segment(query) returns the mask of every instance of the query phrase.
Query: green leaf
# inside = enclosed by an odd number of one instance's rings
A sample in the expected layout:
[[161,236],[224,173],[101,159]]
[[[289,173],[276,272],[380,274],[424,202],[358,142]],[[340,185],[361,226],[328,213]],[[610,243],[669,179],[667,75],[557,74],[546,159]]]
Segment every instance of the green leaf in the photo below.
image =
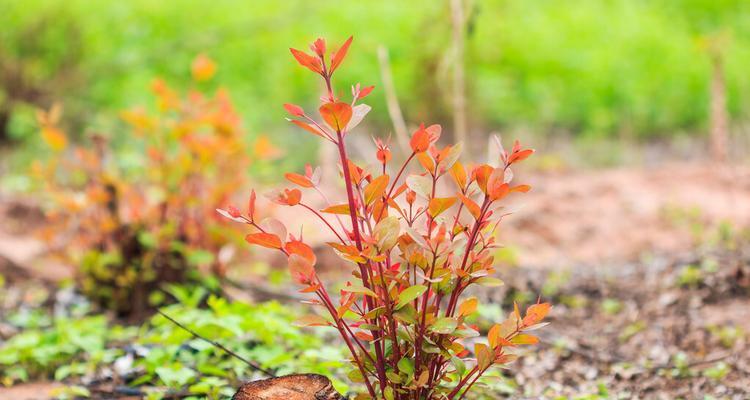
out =
[[493,362],[493,356],[492,352],[486,344],[480,343],[475,343],[475,352],[480,369],[488,368]]
[[412,175],[406,178],[406,183],[407,187],[425,199],[429,199],[432,191],[432,187],[433,183],[431,178],[426,176],[416,175]]
[[398,367],[400,372],[406,374],[410,376],[414,373],[414,362],[411,358],[405,357],[403,357],[397,364]]
[[486,277],[482,277],[476,280],[475,283],[476,283],[483,286],[490,287],[498,287],[504,285],[504,283],[501,279],[487,276]]
[[381,220],[374,229],[373,235],[377,242],[378,247],[382,250],[389,250],[396,245],[400,232],[400,223],[398,218],[394,216],[390,216]]
[[370,296],[371,297],[377,298],[379,296],[373,291],[363,286],[359,285],[350,285],[352,286],[347,286],[342,289],[342,291],[352,293],[358,293]]
[[407,288],[399,294],[398,298],[398,302],[395,309],[399,309],[403,307],[407,304],[421,295],[427,290],[427,287],[423,285],[415,285]]
[[429,329],[433,332],[440,334],[449,334],[455,331],[457,327],[458,323],[455,319],[447,317],[443,317],[438,319],[431,325]]

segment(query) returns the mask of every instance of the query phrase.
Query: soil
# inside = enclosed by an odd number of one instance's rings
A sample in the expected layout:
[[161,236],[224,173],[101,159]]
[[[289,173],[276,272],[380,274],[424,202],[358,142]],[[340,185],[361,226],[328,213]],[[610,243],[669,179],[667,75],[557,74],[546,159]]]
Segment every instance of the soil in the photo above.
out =
[[[512,297],[528,303],[541,294],[555,305],[550,317],[553,323],[539,332],[543,343],[524,357],[508,371],[519,387],[509,398],[549,398],[598,393],[604,385],[612,398],[654,399],[701,398],[707,395],[729,399],[750,399],[750,244],[746,241],[720,242],[722,229],[732,229],[734,238],[742,237],[740,230],[750,227],[750,167],[674,164],[648,169],[627,168],[598,171],[568,171],[564,173],[532,173],[518,177],[535,188],[519,200],[521,204],[505,222],[500,238],[513,252],[498,274],[507,282],[504,290],[476,294],[484,299],[507,305]],[[43,222],[38,213],[21,201],[0,198],[0,270],[8,284],[19,289],[30,282],[57,281],[69,277],[69,270],[46,257],[43,245],[30,235],[29,227]],[[43,398],[42,389],[30,394],[42,397],[23,397],[24,387],[49,387],[46,382],[0,390],[0,398]],[[326,239],[315,226],[305,225],[305,239],[323,243]],[[698,280],[685,282],[684,273],[689,264],[700,270]],[[284,207],[282,220],[301,220],[302,216],[292,209]],[[287,296],[278,296],[283,301],[291,301]]]

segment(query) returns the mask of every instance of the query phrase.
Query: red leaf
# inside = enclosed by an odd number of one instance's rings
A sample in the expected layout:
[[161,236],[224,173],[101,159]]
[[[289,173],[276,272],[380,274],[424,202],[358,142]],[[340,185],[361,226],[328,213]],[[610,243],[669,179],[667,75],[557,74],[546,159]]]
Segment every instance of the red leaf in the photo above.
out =
[[248,243],[252,244],[261,245],[259,246],[275,249],[281,249],[282,245],[281,239],[277,236],[273,234],[260,232],[261,233],[256,233],[248,234],[245,239]]
[[410,146],[414,153],[420,153],[425,151],[429,148],[430,142],[430,134],[425,129],[423,123],[418,130],[414,133],[410,141]]
[[353,39],[353,36],[350,36],[344,44],[337,50],[332,53],[330,73],[331,74],[336,70],[346,56],[348,49]]
[[295,116],[296,116],[300,117],[304,115],[304,110],[300,107],[296,105],[288,103],[286,103],[283,105],[287,112]]
[[352,116],[352,109],[349,104],[341,102],[336,103],[327,103],[322,105],[319,109],[319,111],[325,122],[332,128],[338,132],[344,131]]
[[312,51],[314,51],[319,57],[323,57],[325,53],[326,49],[326,44],[324,39],[320,38],[319,38],[310,46]]
[[509,156],[508,160],[508,164],[511,164],[515,162],[521,161],[527,158],[533,154],[535,150],[531,149],[528,149],[516,152],[515,152]]
[[358,99],[362,99],[369,95],[373,90],[374,88],[374,86],[369,86],[364,88],[359,92]]
[[290,48],[291,52],[299,64],[317,73],[322,74],[322,67],[319,59],[312,56],[306,53],[296,49]]
[[230,205],[228,206],[227,206],[226,210],[233,218],[237,218],[241,216],[241,212],[235,207],[231,205]]

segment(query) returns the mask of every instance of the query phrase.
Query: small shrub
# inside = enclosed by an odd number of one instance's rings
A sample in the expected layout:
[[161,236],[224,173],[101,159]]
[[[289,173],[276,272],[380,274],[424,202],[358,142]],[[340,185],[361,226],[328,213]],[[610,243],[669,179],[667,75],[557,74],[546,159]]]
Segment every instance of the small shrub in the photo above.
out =
[[[303,66],[321,77],[326,88],[319,111],[321,123],[297,105],[284,104],[293,124],[337,147],[346,200],[317,211],[302,190],[311,189],[310,195],[322,194],[317,173],[309,167],[304,174],[288,173],[285,178],[297,187],[280,190],[271,196],[277,204],[304,208],[331,232],[332,241],[327,244],[341,257],[353,265],[353,279],[345,284],[336,300],[316,273],[316,255],[302,237],[290,234],[279,221],[261,222],[256,218],[255,193],[251,195],[246,214],[233,206],[218,210],[225,217],[251,226],[255,231],[245,236],[248,243],[280,251],[288,258],[289,272],[302,291],[316,296],[310,303],[324,310],[324,315],[311,315],[298,322],[305,326],[331,326],[338,331],[350,351],[354,368],[348,378],[364,385],[367,391],[361,398],[413,399],[462,398],[490,367],[507,365],[518,357],[514,351],[517,347],[538,343],[538,338],[526,332],[540,327],[551,306],[546,303],[533,304],[523,315],[517,305],[506,320],[490,327],[487,342],[464,339],[479,336],[479,332],[466,323],[466,318],[477,311],[477,298],[462,299],[462,294],[471,285],[499,285],[501,281],[491,276],[494,272],[493,248],[497,247],[493,233],[506,213],[500,204],[507,195],[529,191],[529,185],[511,185],[513,175],[510,167],[534,153],[516,142],[510,151],[502,150],[497,166],[481,164],[468,169],[459,161],[462,144],[441,147],[437,144],[441,131],[440,125],[420,125],[410,140],[411,152],[402,165],[395,165],[387,142],[376,139],[375,167],[360,166],[349,158],[345,141],[371,108],[360,103],[374,88],[353,85],[351,102],[340,100],[330,78],[344,60],[352,40],[348,39],[337,51],[327,54],[325,41],[319,38],[311,46],[313,54],[291,49],[294,58]],[[348,221],[348,225],[327,218],[323,215],[333,215]],[[451,189],[444,189],[445,180],[452,180]],[[416,173],[407,173],[409,167],[416,167]]]
[[[209,267],[215,274],[224,274],[227,261],[218,256],[221,248],[232,240],[232,231],[221,227],[225,222],[215,216],[215,207],[228,201],[235,191],[246,184],[245,173],[250,161],[239,118],[226,91],[220,90],[211,96],[194,90],[182,96],[158,79],[152,86],[158,108],[155,116],[143,110],[124,111],[121,115],[130,127],[125,141],[113,139],[114,145],[102,135],[94,135],[90,142],[71,148],[70,141],[58,124],[61,108],[55,107],[48,113],[39,112],[41,134],[53,154],[49,159],[33,165],[33,172],[42,186],[48,219],[41,234],[68,263],[76,266],[77,279],[84,293],[97,302],[124,315],[140,315],[149,307],[148,299],[161,284],[172,282],[186,282],[196,267]],[[193,65],[193,74],[197,82],[207,80],[216,68],[206,57],[199,57]]]

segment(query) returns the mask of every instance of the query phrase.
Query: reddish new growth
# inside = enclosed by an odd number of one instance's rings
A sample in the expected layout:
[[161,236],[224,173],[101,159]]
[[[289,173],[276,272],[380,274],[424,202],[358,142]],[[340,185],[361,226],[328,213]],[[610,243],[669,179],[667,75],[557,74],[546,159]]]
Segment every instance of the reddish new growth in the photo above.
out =
[[[278,250],[286,255],[292,279],[302,287],[301,291],[315,296],[311,303],[324,309],[324,316],[314,315],[303,318],[301,324],[331,326],[337,329],[350,351],[355,368],[349,376],[353,381],[363,383],[367,391],[362,397],[393,399],[461,399],[491,366],[508,364],[517,358],[514,352],[515,347],[537,343],[538,339],[526,332],[540,327],[551,306],[547,303],[533,304],[523,316],[517,306],[504,322],[496,324],[490,329],[486,343],[478,341],[471,350],[465,347],[465,339],[481,335],[465,319],[477,310],[477,298],[460,299],[470,285],[497,285],[503,283],[490,275],[494,273],[492,249],[497,247],[493,233],[504,215],[499,202],[514,192],[525,193],[531,188],[527,185],[513,185],[511,167],[534,153],[516,142],[510,152],[503,150],[497,166],[485,164],[467,168],[460,162],[461,144],[441,147],[437,144],[441,131],[440,125],[420,126],[410,139],[411,153],[402,165],[394,166],[388,145],[376,138],[375,168],[363,168],[348,158],[345,140],[371,108],[358,102],[372,91],[373,87],[353,86],[351,103],[336,97],[331,78],[342,62],[352,41],[351,37],[338,49],[327,56],[325,40],[318,39],[311,46],[313,55],[291,48],[295,60],[322,78],[327,89],[318,110],[322,123],[296,105],[284,104],[285,108],[294,118],[289,121],[337,146],[346,190],[346,201],[317,210],[304,200],[303,191],[327,198],[319,187],[319,173],[309,168],[302,174],[288,173],[285,178],[297,187],[278,191],[273,197],[278,204],[305,208],[332,233],[330,247],[342,258],[353,264],[353,277],[334,299],[316,273],[316,257],[310,245],[291,235],[277,222],[262,224],[254,219],[255,193],[251,195],[246,215],[232,207],[218,211],[230,218],[252,226],[256,231],[247,235],[247,242]],[[333,221],[324,214],[334,214]]]

